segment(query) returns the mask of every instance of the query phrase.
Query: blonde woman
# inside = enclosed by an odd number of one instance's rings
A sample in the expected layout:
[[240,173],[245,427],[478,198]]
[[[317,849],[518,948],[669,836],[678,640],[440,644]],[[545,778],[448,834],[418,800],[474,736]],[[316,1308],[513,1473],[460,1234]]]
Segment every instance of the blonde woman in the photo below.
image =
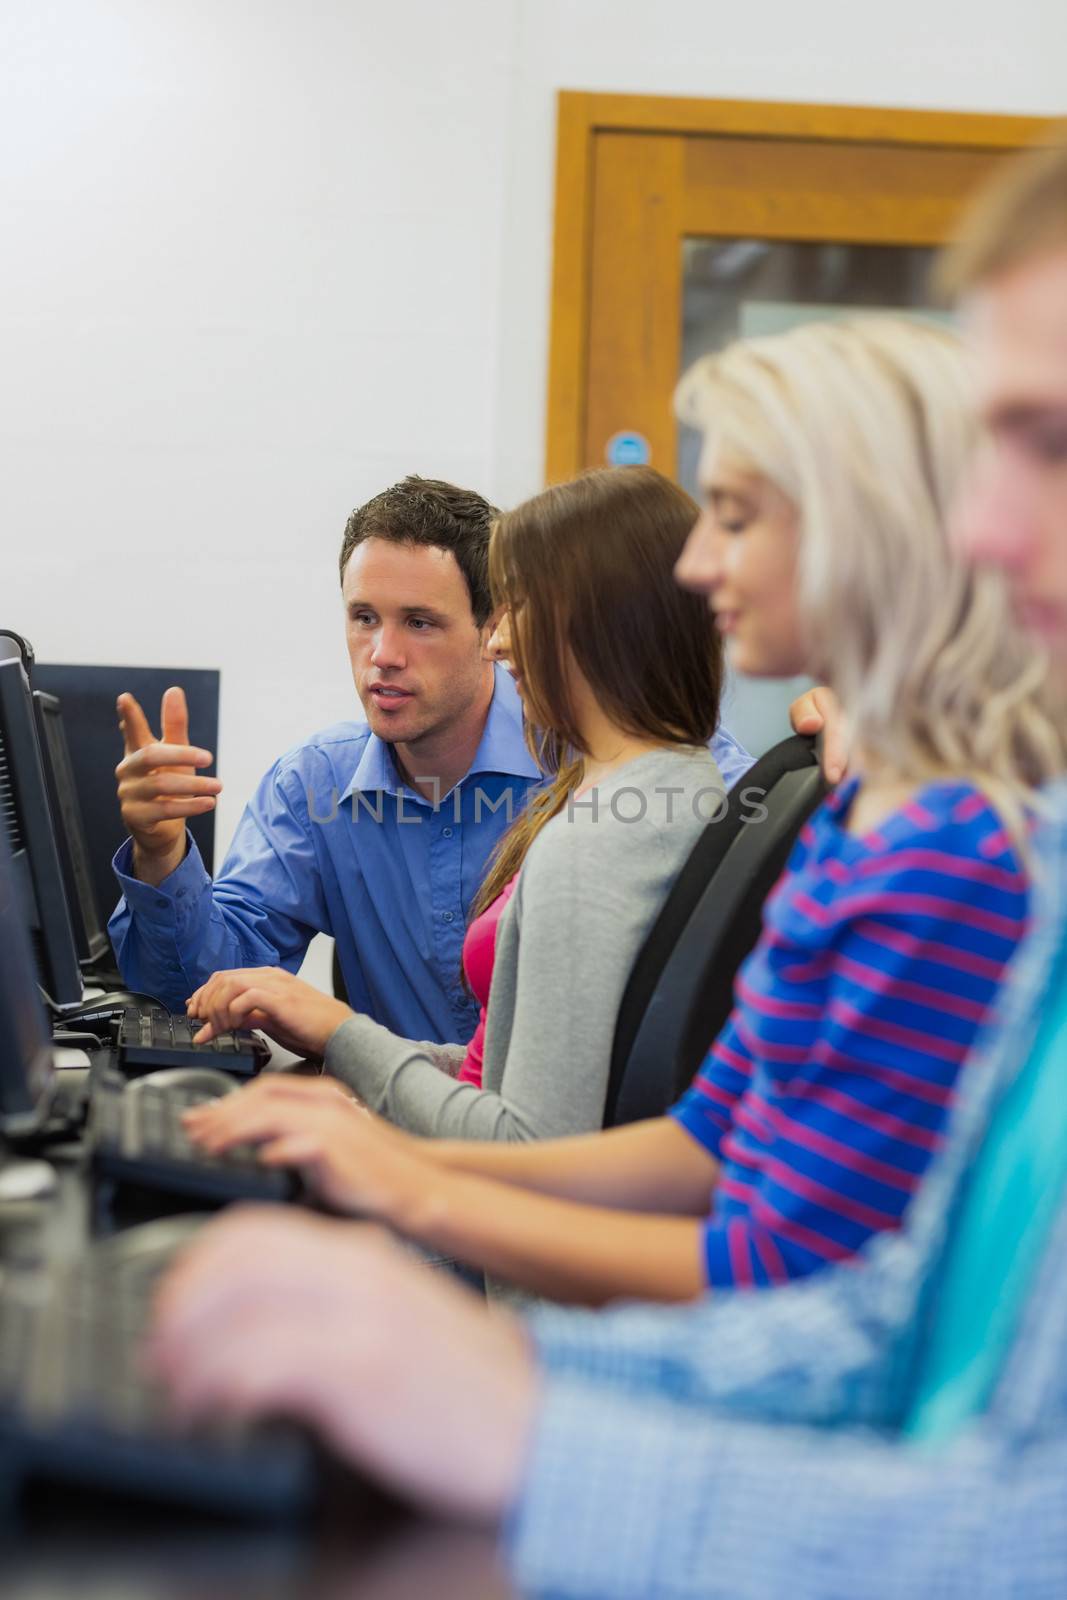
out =
[[958,1075],[1027,921],[1025,832],[1033,789],[1063,765],[1061,744],[1043,704],[1044,669],[1014,627],[999,580],[967,573],[948,545],[945,519],[972,441],[963,357],[951,333],[892,318],[811,326],[707,358],[682,381],[679,409],[704,430],[704,508],[678,567],[681,582],[706,596],[739,670],[758,676],[813,672],[837,692],[849,723],[852,775],[806,828],[765,914],[765,934],[739,975],[734,1012],[691,1091],[670,1116],[619,1130],[519,1150],[413,1140],[369,1118],[335,1116],[336,1093],[327,1084],[265,1084],[194,1116],[195,1135],[212,1149],[255,1138],[269,1161],[300,1161],[321,1195],[538,1293],[593,1304],[624,1296],[683,1300],[723,1286],[767,1287],[853,1255],[874,1233],[896,1228],[944,1133]]

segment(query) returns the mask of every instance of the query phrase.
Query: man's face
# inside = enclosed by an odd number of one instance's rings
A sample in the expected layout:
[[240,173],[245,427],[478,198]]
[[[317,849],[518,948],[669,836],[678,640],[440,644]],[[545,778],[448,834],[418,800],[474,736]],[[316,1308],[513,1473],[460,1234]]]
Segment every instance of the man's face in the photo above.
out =
[[465,581],[453,553],[438,547],[400,544],[373,537],[355,549],[346,566],[342,586],[345,607],[347,643],[355,686],[372,730],[386,742],[408,744],[446,732],[480,709],[490,669],[485,652],[484,631],[476,626]]
[[955,518],[955,534],[970,559],[1002,569],[1009,581],[1021,619],[1049,650],[1067,687],[1067,246],[1012,269],[975,290],[964,306],[976,357],[980,414],[985,436]]

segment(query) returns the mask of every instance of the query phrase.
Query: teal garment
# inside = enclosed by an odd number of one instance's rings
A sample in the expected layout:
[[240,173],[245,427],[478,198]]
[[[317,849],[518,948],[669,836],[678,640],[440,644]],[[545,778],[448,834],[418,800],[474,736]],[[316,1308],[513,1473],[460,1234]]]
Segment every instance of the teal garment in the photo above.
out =
[[954,1220],[914,1396],[903,1432],[917,1440],[939,1444],[985,1408],[1016,1333],[1019,1316],[1067,1183],[1067,951],[1061,951],[1047,994],[1047,1008],[1028,1060],[997,1109]]

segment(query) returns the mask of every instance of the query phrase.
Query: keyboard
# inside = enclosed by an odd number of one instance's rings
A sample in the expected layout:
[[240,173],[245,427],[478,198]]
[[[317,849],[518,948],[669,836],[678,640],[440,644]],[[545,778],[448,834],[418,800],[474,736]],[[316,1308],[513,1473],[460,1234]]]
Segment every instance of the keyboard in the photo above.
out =
[[298,1513],[310,1504],[316,1489],[315,1457],[309,1440],[281,1426],[217,1424],[191,1432],[179,1431],[170,1420],[162,1393],[142,1369],[141,1353],[154,1287],[179,1248],[191,1238],[202,1219],[175,1217],[144,1225],[94,1244],[80,1261],[7,1271],[0,1278],[0,1445],[7,1480],[25,1485],[37,1481],[72,1483],[244,1516],[273,1517]]
[[113,1023],[113,1040],[119,1055],[119,1064],[128,1075],[170,1067],[215,1065],[240,1076],[251,1076],[259,1072],[270,1058],[270,1048],[260,1036],[249,1030],[239,1030],[222,1034],[205,1044],[193,1044],[193,1038],[203,1025],[198,1019],[152,1007],[127,1007],[118,1013]]
[[302,1187],[296,1172],[262,1165],[253,1146],[238,1147],[219,1155],[210,1155],[190,1142],[181,1119],[187,1109],[217,1097],[217,1089],[172,1085],[158,1086],[143,1080],[129,1081],[113,1070],[99,1073],[93,1081],[89,1119],[89,1145],[94,1168],[106,1178],[143,1189],[184,1196],[215,1206],[233,1201],[290,1201],[300,1198]]

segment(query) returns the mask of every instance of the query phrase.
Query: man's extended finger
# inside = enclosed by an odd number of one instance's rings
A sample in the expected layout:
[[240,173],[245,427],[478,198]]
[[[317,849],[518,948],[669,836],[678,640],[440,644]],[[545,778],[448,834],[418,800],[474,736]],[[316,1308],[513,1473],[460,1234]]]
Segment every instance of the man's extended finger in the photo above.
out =
[[211,753],[198,747],[174,745],[153,741],[129,751],[116,770],[118,777],[142,774],[161,767],[183,767],[202,768],[211,764],[214,758]]
[[166,743],[184,746],[189,744],[188,711],[184,690],[178,686],[172,686],[166,690],[162,698],[161,713],[162,739]]
[[123,693],[118,696],[116,704],[120,730],[123,736],[125,749],[127,755],[155,741],[155,737],[148,723],[144,712],[135,697],[129,693]]
[[138,779],[124,783],[122,798],[132,803],[192,799],[216,799],[221,788],[217,780],[188,773],[182,769],[155,768]]

